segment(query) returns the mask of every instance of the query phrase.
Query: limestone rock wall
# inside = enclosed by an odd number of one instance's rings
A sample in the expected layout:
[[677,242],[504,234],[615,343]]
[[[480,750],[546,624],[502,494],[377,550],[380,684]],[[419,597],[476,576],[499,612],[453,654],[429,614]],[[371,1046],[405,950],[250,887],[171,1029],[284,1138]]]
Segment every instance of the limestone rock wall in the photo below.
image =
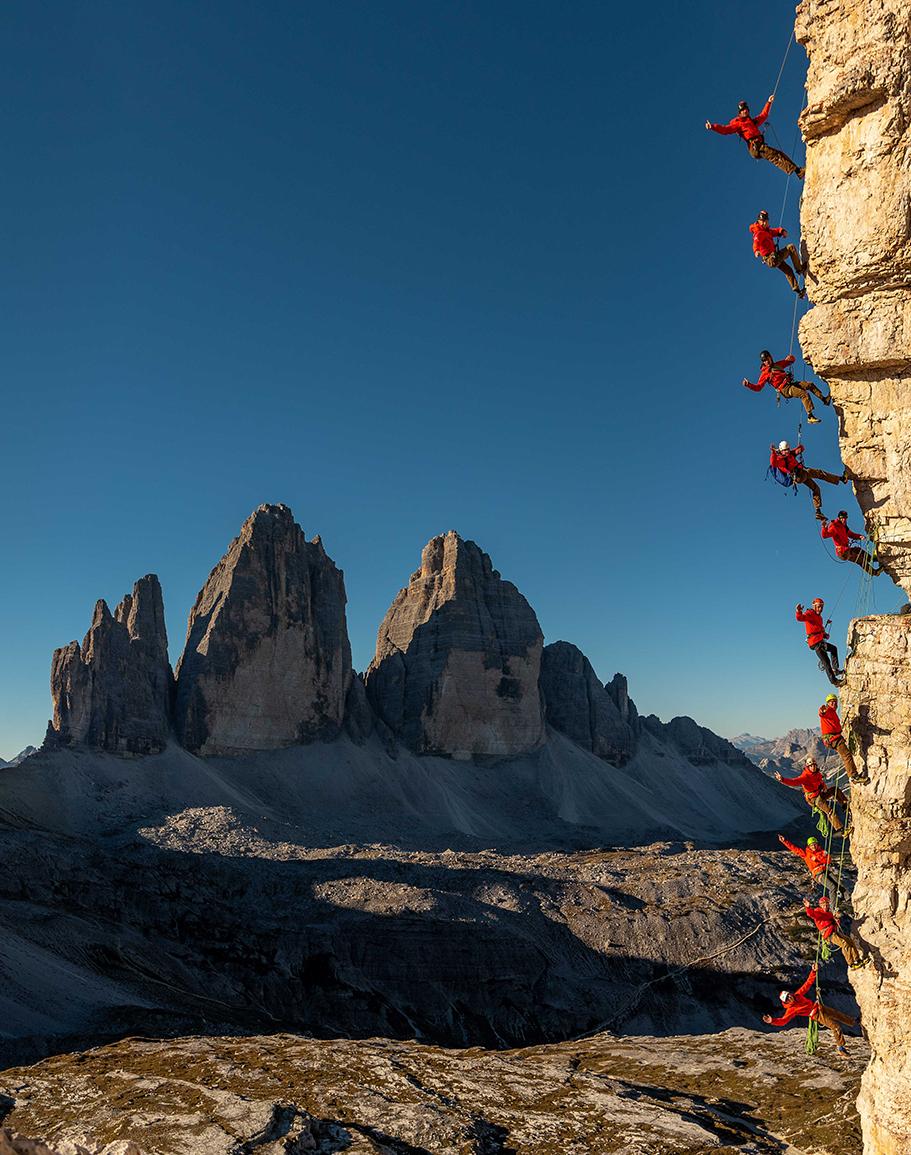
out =
[[[540,681],[548,723],[580,745],[616,766],[621,766],[629,760],[635,751],[638,734],[638,717],[626,690],[626,679],[622,679],[626,717],[612,694],[598,679],[589,661],[577,647],[563,640],[547,645],[543,650]],[[637,723],[630,725],[630,706]],[[617,675],[612,685],[618,686]]]
[[800,120],[808,152],[801,214],[802,232],[809,248],[812,277],[807,284],[814,306],[800,324],[800,342],[806,358],[830,385],[839,417],[842,455],[870,529],[877,522],[882,563],[890,574],[911,592],[911,73],[911,8],[906,0],[803,0],[797,11],[797,37],[809,55],[808,104]]
[[[869,530],[879,537],[879,557],[889,574],[911,591],[911,9],[906,0],[804,0],[797,12],[797,38],[809,52],[808,105],[800,120],[807,145],[807,166],[801,218],[815,279],[807,282],[813,306],[800,325],[801,348],[817,372],[829,382],[838,414],[841,449]],[[866,1155],[905,1155],[911,1148],[911,689],[911,616],[872,616],[852,623],[843,706],[871,784],[854,788],[852,854],[859,873],[854,895],[857,931],[869,947],[877,967],[851,974],[872,1050],[859,1101]]]
[[452,532],[433,538],[423,550],[420,569],[413,574],[407,587],[399,592],[379,628],[375,657],[366,675],[367,692],[373,707],[396,736],[413,750],[467,758],[474,756],[510,757],[533,749],[544,740],[544,722],[539,680],[543,636],[533,609],[513,584],[503,581],[486,554],[475,544]]
[[853,894],[857,931],[877,965],[851,974],[873,1055],[862,1082],[859,1106],[864,1127],[866,1155],[906,1155],[911,1149],[911,615],[869,617],[853,621],[849,640],[854,651],[848,664],[848,682],[843,693],[843,707],[856,743],[856,756],[866,767],[872,782],[852,789],[854,831],[850,845],[859,876]]
[[230,755],[279,748],[314,739],[334,737],[341,728],[353,675],[345,611],[346,599],[343,576],[326,553],[318,537],[309,542],[285,505],[262,505],[248,519],[201,590],[189,618],[186,644],[178,669],[175,719],[178,735],[188,750],[204,755]]
[[46,749],[79,744],[116,753],[147,754],[161,752],[168,740],[173,679],[169,663],[161,588],[157,576],[149,574],[134,585],[132,595],[126,595],[112,615],[104,599],[97,602],[91,626],[81,646],[76,640],[55,652],[52,659],[51,690],[54,711],[45,742]]

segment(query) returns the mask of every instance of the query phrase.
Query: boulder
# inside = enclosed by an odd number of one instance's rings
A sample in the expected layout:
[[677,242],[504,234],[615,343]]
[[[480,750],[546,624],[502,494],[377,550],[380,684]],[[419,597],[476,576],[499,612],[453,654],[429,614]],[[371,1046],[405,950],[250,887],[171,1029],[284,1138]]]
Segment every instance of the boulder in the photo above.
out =
[[318,536],[309,542],[287,506],[263,504],[249,517],[200,592],[189,618],[185,650],[178,665],[175,719],[178,735],[185,748],[204,756],[231,756],[335,737],[341,729],[353,674],[345,611],[346,600],[343,575],[327,555]]
[[375,657],[366,674],[367,693],[376,712],[399,740],[416,752],[441,754],[465,759],[477,756],[510,757],[535,749],[544,739],[544,723],[539,678],[543,637],[535,613],[514,585],[502,579],[479,546],[451,531],[432,539],[423,550],[421,565],[394,600],[379,629]]
[[160,753],[169,738],[173,678],[169,662],[161,587],[156,575],[148,575],[135,583],[132,595],[125,596],[112,615],[104,599],[97,602],[91,626],[81,646],[76,640],[53,654],[50,685],[55,714],[49,726],[44,748],[83,745],[116,753],[143,754]]
[[[558,641],[543,648],[541,670],[541,684],[547,722],[581,746],[616,766],[625,764],[635,751],[637,732],[629,719],[638,717],[626,691],[626,679],[618,674],[608,688],[601,684],[586,656],[576,646],[564,641]],[[623,702],[623,714],[618,702]]]

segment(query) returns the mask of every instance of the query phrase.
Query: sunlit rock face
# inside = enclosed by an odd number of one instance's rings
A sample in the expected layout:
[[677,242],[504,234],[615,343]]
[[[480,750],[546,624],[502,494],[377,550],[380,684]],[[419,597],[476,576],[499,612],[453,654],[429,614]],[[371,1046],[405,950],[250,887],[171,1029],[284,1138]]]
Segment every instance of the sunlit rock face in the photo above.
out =
[[876,965],[851,974],[866,1031],[874,1052],[862,1083],[860,1106],[868,1155],[904,1155],[911,1150],[911,868],[911,615],[866,617],[852,623],[850,641],[853,648],[843,700],[845,716],[850,718],[858,754],[872,779],[870,784],[852,790],[853,836],[850,844],[859,875],[853,897],[858,931]]
[[415,752],[445,754],[456,758],[516,756],[538,747],[544,739],[544,715],[539,683],[543,637],[535,613],[517,588],[494,570],[489,557],[475,543],[450,532],[432,539],[422,551],[421,566],[394,600],[379,629],[375,656],[367,673],[367,692],[374,709],[401,741]]
[[802,350],[818,374],[829,382],[840,420],[842,454],[870,528],[877,522],[881,559],[890,575],[911,591],[911,159],[911,10],[906,0],[804,0],[798,9],[797,36],[809,53],[808,105],[800,120],[807,146],[807,166],[801,213],[802,233],[809,249],[812,275],[807,286],[814,306],[800,324]]
[[[807,144],[807,169],[801,216],[813,274],[807,285],[814,305],[800,325],[801,345],[813,368],[829,382],[838,414],[841,451],[884,567],[907,591],[911,589],[911,9],[906,0],[805,0],[798,9],[797,36],[809,54],[808,105],[800,120]],[[873,616],[852,623],[843,712],[872,783],[854,788],[852,853],[859,872],[854,898],[858,934],[867,944],[877,965],[851,975],[873,1051],[859,1099],[866,1155],[905,1155],[911,1148],[911,752],[911,617]]]
[[284,747],[320,738],[335,738],[342,725],[352,672],[343,576],[326,553],[318,537],[308,542],[286,505],[261,505],[247,520],[202,589],[190,614],[185,650],[178,666],[175,722],[180,740],[187,749],[204,756],[241,754]]

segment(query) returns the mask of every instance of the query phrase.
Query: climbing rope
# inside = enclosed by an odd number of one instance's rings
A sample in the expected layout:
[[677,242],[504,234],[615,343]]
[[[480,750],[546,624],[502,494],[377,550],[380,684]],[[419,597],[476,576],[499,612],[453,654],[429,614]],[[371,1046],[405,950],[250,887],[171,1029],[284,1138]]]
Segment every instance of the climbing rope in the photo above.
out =
[[772,94],[773,100],[776,95],[779,87],[790,50],[795,38],[795,32],[792,27],[791,34],[781,64],[774,88]]

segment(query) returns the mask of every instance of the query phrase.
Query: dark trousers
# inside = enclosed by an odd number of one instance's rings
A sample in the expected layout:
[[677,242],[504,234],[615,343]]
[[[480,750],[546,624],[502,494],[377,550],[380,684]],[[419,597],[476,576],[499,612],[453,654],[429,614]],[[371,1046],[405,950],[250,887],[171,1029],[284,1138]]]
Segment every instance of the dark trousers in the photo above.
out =
[[853,562],[876,577],[881,571],[881,569],[864,547],[850,546],[842,551],[837,551],[837,555],[841,560],[845,560]]
[[810,490],[815,511],[821,520],[822,516],[822,502],[820,489],[816,483],[816,479],[832,484],[842,483],[843,477],[823,470],[806,468],[801,466],[794,470],[792,477],[793,483],[803,485]]
[[[762,258],[768,267],[777,268],[786,276],[792,289],[796,292],[801,292],[797,275],[803,275],[804,267],[797,249],[793,244],[788,244]],[[793,272],[787,263],[789,258],[794,266]]]
[[837,649],[834,645],[823,640],[810,648],[816,653],[821,668],[832,685],[838,686],[840,682],[837,673],[840,668]]
[[782,397],[790,399],[799,399],[803,405],[808,416],[814,416],[814,406],[809,394],[811,393],[821,400],[824,404],[828,403],[828,399],[814,383],[806,381],[790,382],[782,386],[780,393]]
[[763,159],[767,160],[789,175],[799,171],[799,166],[780,150],[771,146],[760,136],[747,142],[750,155],[757,159]]

